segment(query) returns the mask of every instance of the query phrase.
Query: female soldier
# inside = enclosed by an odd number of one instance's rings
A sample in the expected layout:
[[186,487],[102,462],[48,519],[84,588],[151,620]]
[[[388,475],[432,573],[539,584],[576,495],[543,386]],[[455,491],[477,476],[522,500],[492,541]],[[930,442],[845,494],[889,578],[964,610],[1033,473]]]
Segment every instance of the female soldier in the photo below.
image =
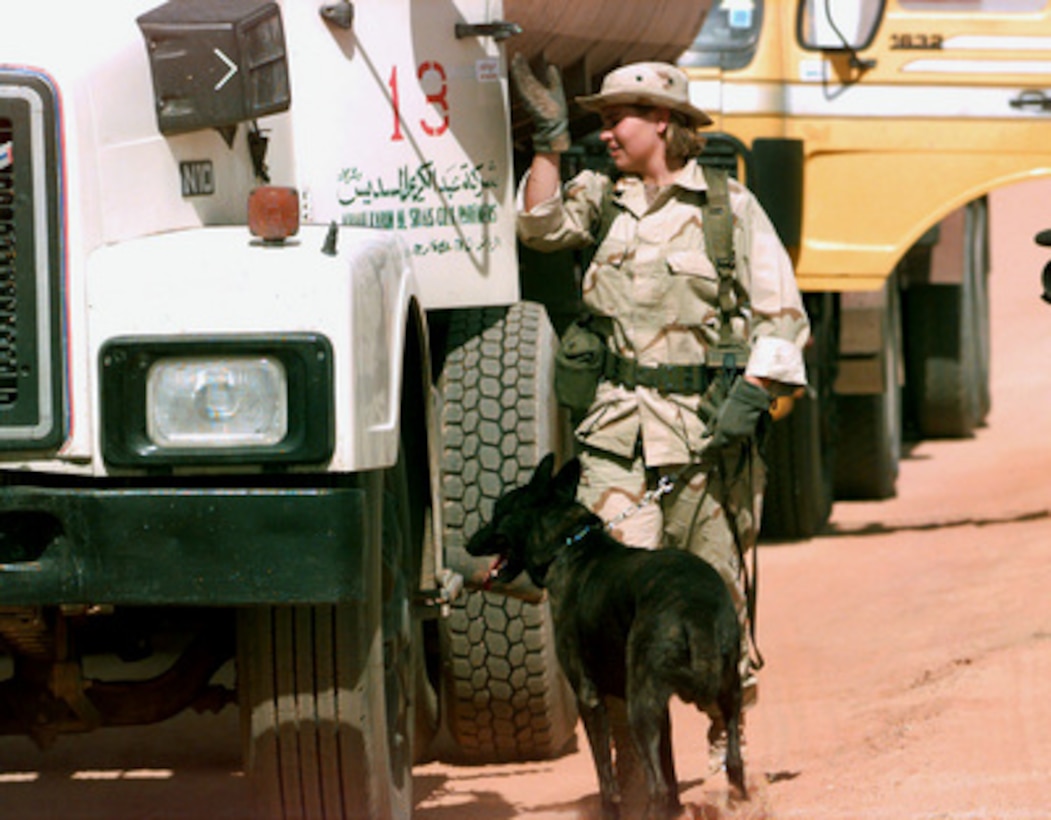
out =
[[[696,158],[704,144],[696,129],[712,121],[689,101],[686,74],[668,63],[638,63],[615,69],[606,76],[599,93],[576,101],[602,115],[601,137],[616,168],[615,178],[587,170],[562,187],[559,155],[570,147],[567,107],[558,70],[550,66],[547,84],[539,82],[520,53],[512,62],[512,77],[534,124],[534,158],[518,194],[518,237],[536,250],[595,247],[584,277],[582,298],[608,346],[605,376],[575,431],[583,470],[579,499],[608,522],[634,506],[666,476],[674,479],[672,490],[616,524],[615,535],[632,546],[686,548],[713,564],[731,589],[746,636],[748,613],[743,560],[756,543],[765,475],[756,440],[774,396],[806,386],[802,351],[809,335],[809,325],[789,258],[768,218],[749,191],[733,179],[728,182],[734,257],[720,298],[720,276],[706,248],[703,204],[710,193],[708,181]],[[742,650],[745,704],[755,702],[756,683],[746,637]],[[709,735],[715,760],[721,727],[714,725]]]

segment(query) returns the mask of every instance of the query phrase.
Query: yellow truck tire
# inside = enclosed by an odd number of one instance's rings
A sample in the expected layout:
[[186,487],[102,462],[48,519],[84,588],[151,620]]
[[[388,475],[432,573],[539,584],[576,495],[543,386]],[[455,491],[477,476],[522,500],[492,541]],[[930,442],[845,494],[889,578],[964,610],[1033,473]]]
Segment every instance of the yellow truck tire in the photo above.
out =
[[833,304],[831,294],[807,297],[807,310],[811,320],[813,342],[806,350],[809,389],[806,395],[793,401],[790,413],[774,422],[764,449],[768,476],[764,497],[761,536],[768,540],[788,540],[809,538],[823,531],[831,513],[835,448],[832,438],[834,401],[829,366],[834,360],[835,333]]
[[990,336],[988,272],[987,209],[984,198],[967,205],[963,272],[959,283],[927,283],[910,286],[905,293],[907,356],[907,388],[912,419],[921,437],[968,438],[983,424],[991,408],[990,377]]

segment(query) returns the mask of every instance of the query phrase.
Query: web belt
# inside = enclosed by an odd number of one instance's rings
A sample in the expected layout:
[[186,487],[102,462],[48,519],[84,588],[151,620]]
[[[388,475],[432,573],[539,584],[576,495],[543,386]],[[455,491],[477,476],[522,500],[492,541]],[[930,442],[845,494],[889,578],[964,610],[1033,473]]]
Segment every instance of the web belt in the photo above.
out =
[[708,368],[704,365],[666,365],[648,366],[639,364],[636,360],[626,358],[608,350],[605,357],[604,377],[631,390],[640,386],[658,390],[661,394],[700,395],[706,391],[710,381]]

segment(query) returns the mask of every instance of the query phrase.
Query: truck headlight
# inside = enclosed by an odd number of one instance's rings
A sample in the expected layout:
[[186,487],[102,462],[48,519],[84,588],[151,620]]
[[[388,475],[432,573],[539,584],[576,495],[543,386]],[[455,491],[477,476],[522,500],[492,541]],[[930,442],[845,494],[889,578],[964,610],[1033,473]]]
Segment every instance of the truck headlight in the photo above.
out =
[[284,439],[288,429],[287,375],[281,361],[272,357],[174,358],[158,359],[150,366],[146,381],[146,418],[148,438],[158,447],[272,447]]
[[320,463],[330,457],[334,444],[331,346],[323,337],[299,334],[278,339],[231,337],[205,339],[131,338],[112,340],[101,352],[102,390],[102,444],[105,461],[118,466],[301,463]]

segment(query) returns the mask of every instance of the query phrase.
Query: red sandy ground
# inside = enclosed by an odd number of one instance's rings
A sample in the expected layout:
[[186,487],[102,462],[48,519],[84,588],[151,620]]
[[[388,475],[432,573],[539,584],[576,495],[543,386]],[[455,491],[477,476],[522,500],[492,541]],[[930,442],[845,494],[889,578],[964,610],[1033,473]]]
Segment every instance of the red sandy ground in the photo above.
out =
[[[767,664],[760,676],[760,702],[747,716],[747,764],[752,800],[734,804],[722,775],[704,781],[706,719],[676,702],[673,713],[677,769],[689,815],[699,818],[931,818],[1051,818],[1051,529],[1051,365],[1051,306],[1039,301],[1039,271],[1050,254],[1032,245],[1034,232],[1051,224],[1051,184],[1032,182],[993,196],[993,410],[987,424],[972,441],[921,442],[903,458],[898,498],[882,503],[837,503],[829,533],[806,542],[764,545],[761,551],[759,633]],[[547,763],[469,768],[428,765],[417,773],[418,820],[500,820],[504,818],[597,818],[597,784],[582,731],[577,752]]]
[[[829,533],[806,542],[764,545],[761,551],[759,639],[768,664],[761,674],[759,703],[747,717],[747,767],[752,800],[731,805],[724,776],[704,780],[706,720],[677,703],[673,713],[678,775],[691,816],[704,819],[915,820],[1051,818],[1051,707],[1047,696],[1051,672],[1051,443],[1048,407],[1051,403],[1051,306],[1039,301],[1039,270],[1051,253],[1034,248],[1033,233],[1051,225],[1051,182],[1029,183],[993,197],[993,413],[973,441],[921,443],[903,459],[898,498],[882,503],[837,504]],[[236,709],[217,716],[187,713],[160,725],[66,737],[44,754],[23,737],[0,738],[0,818],[16,820],[227,819],[246,818],[247,785],[242,775]],[[501,820],[527,818],[597,818],[597,784],[583,734],[576,752],[544,763],[468,768],[432,764],[416,770],[417,820]]]

